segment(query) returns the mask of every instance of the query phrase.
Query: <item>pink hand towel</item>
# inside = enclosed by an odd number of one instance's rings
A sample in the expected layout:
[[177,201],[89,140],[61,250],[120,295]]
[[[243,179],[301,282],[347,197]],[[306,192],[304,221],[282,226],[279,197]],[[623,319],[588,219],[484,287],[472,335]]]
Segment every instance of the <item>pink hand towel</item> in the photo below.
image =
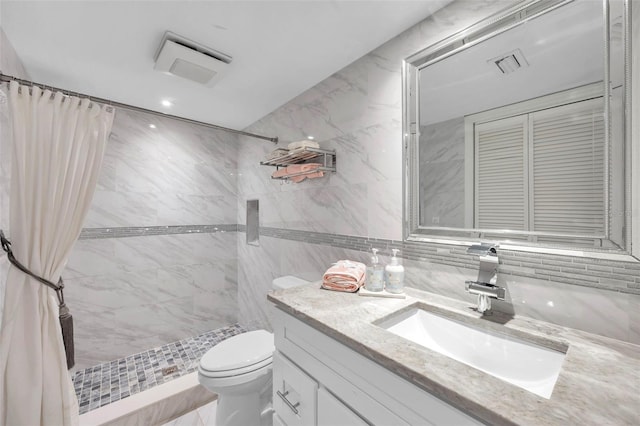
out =
[[330,290],[348,292],[355,292],[363,285],[366,271],[366,267],[363,263],[346,260],[340,260],[328,269],[323,276],[322,288]]
[[284,168],[281,168],[272,173],[272,177],[276,178],[281,177],[286,177],[291,175],[295,175],[301,173],[307,173],[291,177],[290,180],[297,183],[302,181],[307,178],[312,178],[321,177],[325,174],[321,171],[313,172],[316,170],[322,165],[318,163],[308,163],[306,164],[300,164],[290,165]]

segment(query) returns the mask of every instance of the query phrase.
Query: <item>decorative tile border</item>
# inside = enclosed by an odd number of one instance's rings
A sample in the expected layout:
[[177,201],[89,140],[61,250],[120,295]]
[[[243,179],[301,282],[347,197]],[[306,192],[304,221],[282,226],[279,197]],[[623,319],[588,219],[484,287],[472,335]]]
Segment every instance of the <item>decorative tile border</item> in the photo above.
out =
[[[640,295],[640,263],[607,260],[504,250],[500,250],[499,255],[500,265],[498,270],[501,274],[545,280]],[[400,255],[403,259],[425,262],[430,262],[468,269],[478,269],[477,256],[467,254],[464,247],[432,243],[390,240],[278,228],[260,227],[260,234],[269,237],[329,246],[359,251],[368,252],[374,247],[380,249],[381,255],[391,255],[391,248],[401,249]],[[238,232],[243,232],[244,227],[238,224]]]
[[[500,249],[500,273],[509,275],[532,278],[640,295],[640,263],[515,251]],[[433,243],[401,241],[278,228],[261,226],[259,234],[263,236],[368,252],[374,247],[379,248],[382,255],[390,255],[393,247],[401,250],[401,257],[409,260],[430,262],[462,268],[477,269],[477,260],[475,256],[468,255],[464,247]],[[139,236],[226,232],[246,232],[245,224],[222,224],[220,225],[201,225],[95,228],[84,228],[79,239],[121,238]]]
[[84,228],[81,233],[79,239],[82,240],[91,239],[120,238],[144,236],[201,233],[230,232],[237,232],[237,224],[220,224],[218,225],[189,225],[167,226],[128,227],[89,228]]
[[[84,369],[76,372],[73,378],[74,387],[79,403],[81,414],[127,397],[197,370],[200,359],[210,348],[229,337],[248,331],[245,327],[235,324],[230,326],[210,331],[197,336],[175,342],[123,358]],[[162,370],[168,368],[174,371],[164,375]]]

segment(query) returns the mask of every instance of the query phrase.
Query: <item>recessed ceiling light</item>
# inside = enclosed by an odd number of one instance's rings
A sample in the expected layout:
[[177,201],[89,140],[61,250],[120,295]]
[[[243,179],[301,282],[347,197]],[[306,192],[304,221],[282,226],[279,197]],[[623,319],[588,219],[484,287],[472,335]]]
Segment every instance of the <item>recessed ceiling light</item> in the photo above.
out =
[[312,136],[307,136],[307,139],[312,140],[314,140],[314,137]]
[[172,106],[172,102],[166,99],[165,100],[161,100],[163,101],[161,102],[163,106],[168,107]]
[[156,129],[156,125],[154,124],[149,124],[149,128],[154,129]]

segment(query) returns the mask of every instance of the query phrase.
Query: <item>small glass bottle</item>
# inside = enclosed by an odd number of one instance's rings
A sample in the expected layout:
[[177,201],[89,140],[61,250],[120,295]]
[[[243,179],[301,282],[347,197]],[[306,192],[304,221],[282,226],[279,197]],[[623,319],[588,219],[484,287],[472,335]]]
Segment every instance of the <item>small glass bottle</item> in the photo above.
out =
[[382,291],[384,287],[384,270],[383,266],[379,263],[377,255],[378,249],[374,248],[372,250],[373,254],[370,265],[367,267],[365,289],[370,291],[377,292]]
[[385,291],[396,294],[403,293],[404,281],[404,268],[399,262],[397,257],[398,249],[392,249],[393,255],[392,259],[390,264],[385,267],[386,283]]

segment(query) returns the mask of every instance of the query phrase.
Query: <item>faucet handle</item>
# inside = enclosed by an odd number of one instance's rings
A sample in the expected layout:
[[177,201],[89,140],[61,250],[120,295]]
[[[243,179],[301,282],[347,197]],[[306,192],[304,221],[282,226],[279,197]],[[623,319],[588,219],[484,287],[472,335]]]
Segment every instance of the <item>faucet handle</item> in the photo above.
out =
[[490,255],[493,256],[497,256],[497,251],[498,245],[491,243],[482,243],[478,244],[472,245],[467,248],[467,253],[470,254],[482,256],[486,256]]
[[480,282],[476,281],[467,280],[465,283],[465,290],[472,294],[483,295],[500,300],[504,300],[506,295],[506,289],[493,284]]

